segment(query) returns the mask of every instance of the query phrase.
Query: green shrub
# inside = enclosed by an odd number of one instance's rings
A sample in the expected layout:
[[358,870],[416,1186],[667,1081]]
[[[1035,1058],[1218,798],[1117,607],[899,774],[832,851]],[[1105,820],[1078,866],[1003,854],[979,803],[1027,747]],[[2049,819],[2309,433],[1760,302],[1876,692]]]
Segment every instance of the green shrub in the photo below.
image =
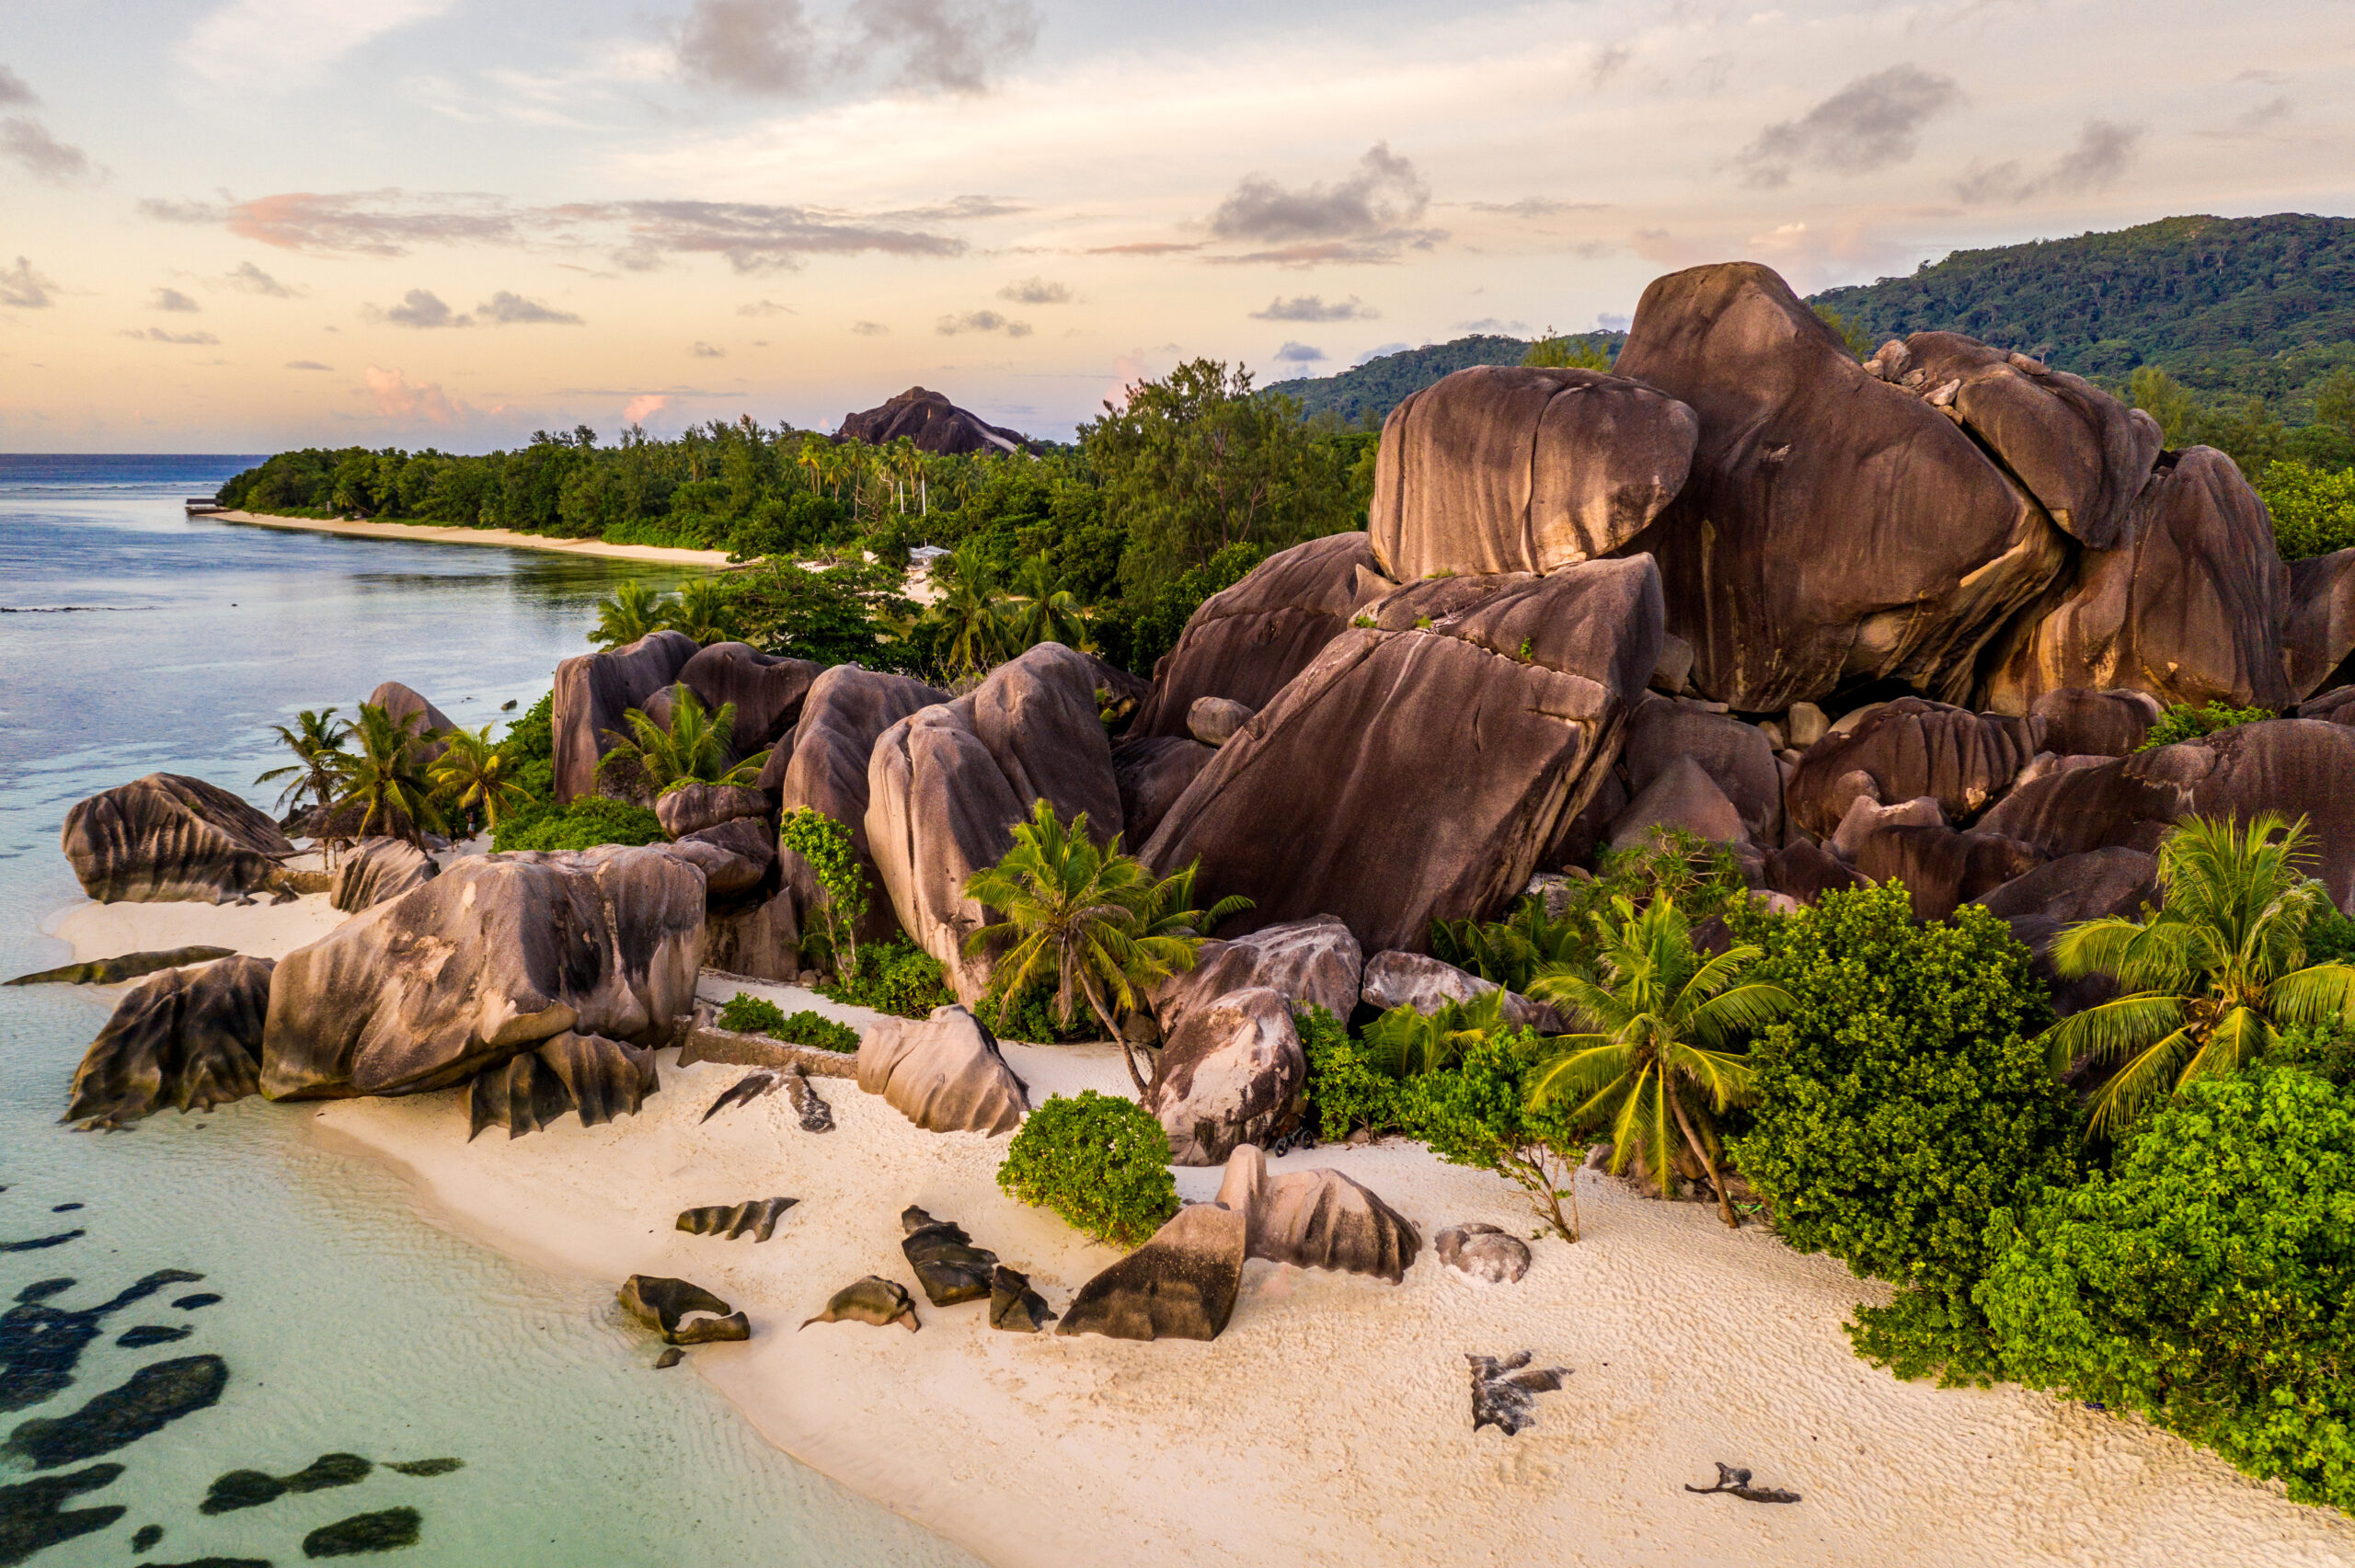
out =
[[1307,1095],[1322,1140],[1338,1143],[1361,1127],[1377,1134],[1398,1127],[1397,1082],[1374,1066],[1367,1049],[1325,1008],[1316,1007],[1294,1013],[1307,1064]]
[[2355,961],[2355,921],[2332,910],[2324,910],[2309,923],[2303,933],[2307,965]]
[[1993,1264],[1977,1299],[2001,1341],[2004,1372],[2025,1384],[2141,1413],[2155,1424],[2213,1449],[2249,1474],[2285,1481],[2291,1498],[2355,1512],[2355,1379],[2349,1377],[2355,1324],[2347,1288],[2355,1268],[2355,1094],[2296,1069],[2259,1067],[2229,1079],[2195,1082],[2130,1139],[2114,1172],[2045,1196],[2017,1220],[2006,1210],[1987,1228]]
[[806,1008],[787,1016],[774,1002],[740,991],[722,1007],[718,1016],[720,1027],[737,1032],[764,1034],[786,1042],[839,1053],[850,1053],[858,1050],[860,1037],[857,1031]]
[[[1576,1242],[1579,1232],[1574,1179],[1587,1140],[1571,1123],[1567,1104],[1531,1108],[1527,1090],[1541,1047],[1539,1037],[1525,1031],[1498,1032],[1470,1037],[1455,1066],[1406,1079],[1397,1085],[1396,1102],[1404,1128],[1444,1162],[1493,1172],[1524,1189],[1539,1219],[1566,1240]],[[1560,1204],[1566,1197],[1571,1206],[1566,1216]]]
[[821,994],[836,1002],[864,1006],[906,1017],[923,1018],[935,1009],[957,1000],[946,985],[940,963],[902,935],[884,943],[870,943],[861,949],[856,968],[846,975],[838,974],[835,982],[818,988]]
[[807,863],[825,896],[818,907],[826,951],[844,969],[856,969],[858,964],[855,930],[868,908],[867,874],[857,854],[851,828],[838,820],[806,806],[786,813],[780,824],[780,848]]
[[1071,1225],[1104,1242],[1131,1248],[1144,1242],[1179,1209],[1166,1133],[1153,1116],[1132,1101],[1088,1090],[1074,1099],[1056,1095],[1026,1118],[1014,1137],[996,1179],[1001,1189],[1023,1203],[1052,1210]]
[[1027,988],[1018,997],[1009,997],[994,1006],[985,998],[977,1010],[995,1036],[1022,1042],[1041,1043],[1097,1039],[1102,1035],[1101,1025],[1088,1010],[1075,1006],[1071,1024],[1066,1027],[1056,1019],[1053,985],[1040,984]]
[[2355,470],[2327,471],[2302,462],[2280,461],[2268,464],[2254,475],[2254,485],[2271,515],[2280,555],[2287,561],[2330,554],[2355,545]]
[[554,851],[580,850],[605,844],[641,845],[665,841],[668,837],[653,810],[604,796],[583,796],[564,808],[544,805],[522,809],[502,818],[493,839],[494,851]]
[[2272,711],[2261,708],[2236,709],[2216,700],[2199,707],[2179,704],[2167,707],[2153,725],[2137,750],[2145,750],[2200,737],[2240,725],[2276,717]]
[[1751,977],[1778,984],[1796,1000],[1793,1011],[1758,1035],[1751,1049],[1757,1092],[1752,1130],[1730,1143],[1740,1171],[1771,1207],[1778,1233],[1798,1251],[1832,1253],[1855,1272],[1901,1288],[1892,1308],[1860,1308],[1852,1333],[1860,1353],[1911,1378],[1944,1368],[1950,1378],[1984,1379],[1992,1353],[1969,1294],[1985,1271],[1985,1216],[2069,1177],[2074,1120],[2036,1041],[2051,1014],[2027,951],[1996,917],[1968,904],[1948,922],[1915,925],[1905,888],[1893,886],[1827,894],[1807,916],[1776,922],[1738,913],[1737,933],[1766,950]]

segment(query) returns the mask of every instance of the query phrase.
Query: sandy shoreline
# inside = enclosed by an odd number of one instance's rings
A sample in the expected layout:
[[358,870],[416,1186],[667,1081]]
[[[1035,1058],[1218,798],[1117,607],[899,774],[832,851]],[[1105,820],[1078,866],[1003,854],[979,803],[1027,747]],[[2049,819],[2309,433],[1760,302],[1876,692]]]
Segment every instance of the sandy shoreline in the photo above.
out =
[[[804,1134],[782,1093],[696,1120],[744,1070],[664,1056],[661,1093],[615,1125],[467,1141],[464,1093],[282,1107],[332,1146],[385,1162],[411,1185],[423,1217],[531,1265],[616,1286],[632,1271],[678,1275],[714,1289],[751,1315],[751,1342],[691,1350],[688,1359],[776,1446],[848,1486],[1006,1568],[1182,1562],[1676,1564],[2306,1564],[2355,1562],[2355,1519],[2303,1506],[2166,1434],[2020,1390],[1949,1391],[1900,1382],[1854,1358],[1839,1325],[1865,1287],[1827,1258],[1798,1256],[1763,1230],[1727,1233],[1705,1206],[1653,1203],[1591,1175],[1580,1180],[1587,1240],[1541,1242],[1521,1285],[1483,1288],[1444,1271],[1426,1248],[1401,1285],[1252,1262],[1231,1327],[1212,1345],[1016,1335],[989,1329],[983,1304],[921,1310],[922,1333],[800,1323],[839,1287],[870,1272],[913,1283],[898,1246],[900,1208],[919,1203],[1028,1273],[1056,1309],[1115,1254],[995,1190],[1005,1139],[925,1133],[845,1080],[822,1081],[839,1129]],[[201,938],[265,955],[312,941],[339,919],[316,896],[284,906],[86,905],[48,924],[86,956]],[[1448,1223],[1481,1219],[1528,1235],[1528,1213],[1505,1184],[1395,1140],[1373,1149],[1316,1150],[1272,1162],[1278,1171],[1332,1164],[1364,1181],[1430,1234]],[[1471,1431],[1465,1356],[1527,1350],[1573,1373],[1521,1436]],[[1110,1047],[1008,1047],[1034,1094],[1127,1088]],[[769,1242],[721,1242],[675,1230],[682,1208],[781,1195],[800,1198]],[[1723,1459],[1806,1499],[1785,1508],[1687,1494]],[[1211,1196],[1217,1171],[1179,1171],[1181,1196]]]
[[559,539],[503,529],[481,529],[458,526],[305,519],[224,510],[198,514],[213,521],[268,528],[361,537],[517,548],[676,566],[725,569],[731,565],[727,552],[657,546],[608,544],[601,540]]

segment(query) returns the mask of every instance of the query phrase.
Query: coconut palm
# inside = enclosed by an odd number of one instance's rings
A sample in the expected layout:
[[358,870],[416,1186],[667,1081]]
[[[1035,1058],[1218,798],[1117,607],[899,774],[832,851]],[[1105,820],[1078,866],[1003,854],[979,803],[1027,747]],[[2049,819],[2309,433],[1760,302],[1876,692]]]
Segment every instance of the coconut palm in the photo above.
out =
[[1469,1048],[1505,1026],[1501,1013],[1506,992],[1499,987],[1462,1003],[1452,1003],[1428,1015],[1410,1006],[1396,1006],[1367,1025],[1362,1037],[1371,1064],[1396,1082],[1449,1068]]
[[754,758],[730,763],[736,704],[725,704],[715,713],[707,711],[694,692],[683,683],[672,686],[669,727],[659,725],[641,709],[630,709],[625,716],[631,732],[627,738],[605,732],[615,743],[600,762],[600,768],[633,766],[643,774],[651,792],[658,796],[690,784],[747,785],[756,782],[764,759]]
[[1007,637],[994,576],[978,554],[968,545],[934,562],[930,576],[937,595],[926,613],[946,627],[948,636],[943,657],[951,671],[978,674],[990,669],[1008,656]]
[[258,784],[288,780],[276,804],[282,814],[300,807],[306,798],[315,808],[327,806],[337,791],[344,763],[350,759],[342,747],[351,727],[335,722],[337,709],[330,707],[322,711],[301,711],[293,727],[272,726],[273,732],[296,759],[294,762],[261,773],[254,782]]
[[362,809],[353,837],[365,839],[374,830],[418,841],[420,830],[444,830],[444,821],[433,799],[433,785],[426,774],[421,741],[427,738],[422,714],[396,717],[381,705],[362,702],[350,736],[357,749],[340,770],[340,792],[334,807],[339,814],[354,806]]
[[[1121,1039],[1113,1011],[1132,1012],[1163,979],[1193,967],[1201,939],[1164,920],[1164,931],[1143,936],[1141,914],[1153,910],[1159,884],[1143,863],[1121,852],[1119,836],[1101,849],[1087,835],[1085,811],[1065,825],[1051,802],[1039,799],[1029,821],[1014,825],[1015,844],[996,864],[972,874],[963,892],[1005,917],[972,933],[965,945],[972,953],[1004,940],[1013,944],[994,966],[991,994],[1000,1001],[1020,995],[1051,970],[1056,976],[1056,1016],[1068,1028],[1083,1000],[1110,1038]],[[1139,1093],[1147,1086],[1125,1041],[1122,1054]]]
[[675,598],[669,601],[661,624],[694,638],[699,644],[706,645],[732,639],[736,634],[734,605],[727,587],[718,576],[693,579],[683,585]]
[[1195,886],[1199,869],[1199,860],[1154,883],[1135,906],[1137,937],[1142,943],[1166,937],[1209,938],[1225,920],[1253,907],[1254,900],[1240,895],[1229,895],[1205,909],[1195,906]]
[[1771,983],[1740,980],[1762,951],[1746,944],[1708,957],[1693,947],[1689,924],[1671,898],[1659,898],[1639,913],[1625,896],[1613,899],[1618,919],[1595,918],[1602,943],[1597,979],[1567,966],[1546,966],[1531,982],[1532,996],[1573,1009],[1589,1029],[1557,1038],[1552,1054],[1531,1081],[1531,1101],[1539,1105],[1571,1097],[1573,1120],[1608,1126],[1613,1142],[1612,1170],[1624,1173],[1631,1157],[1640,1151],[1666,1196],[1673,1192],[1672,1143],[1678,1135],[1706,1173],[1726,1224],[1738,1225],[1718,1165],[1715,1115],[1751,1097],[1753,1070],[1733,1044],[1795,1005],[1789,994]]
[[2088,1136],[2118,1132],[2156,1100],[2199,1079],[2230,1074],[2270,1049],[2281,1026],[2355,1018],[2355,965],[2305,962],[2304,927],[2330,908],[2326,892],[2302,869],[2313,853],[2305,821],[2263,812],[2244,824],[2195,818],[2183,820],[2162,840],[2157,858],[2165,907],[2138,921],[2115,916],[2074,925],[2056,938],[2051,954],[2060,975],[2074,979],[2098,973],[2116,979],[2119,995],[2058,1022],[2042,1036],[2056,1073],[2084,1060],[2122,1063],[2089,1102]]
[[443,734],[444,751],[429,766],[428,776],[464,810],[480,807],[488,826],[496,831],[501,809],[529,798],[526,791],[507,775],[507,757],[489,738],[490,725],[486,724],[477,732],[456,727]]
[[1016,595],[1007,607],[1005,628],[1010,647],[1027,648],[1052,641],[1077,647],[1086,633],[1074,595],[1063,587],[1052,567],[1050,555],[1043,551],[1025,561],[1017,578]]
[[666,624],[665,598],[641,580],[633,579],[621,584],[611,598],[599,602],[597,622],[588,639],[602,648],[615,648],[633,643]]

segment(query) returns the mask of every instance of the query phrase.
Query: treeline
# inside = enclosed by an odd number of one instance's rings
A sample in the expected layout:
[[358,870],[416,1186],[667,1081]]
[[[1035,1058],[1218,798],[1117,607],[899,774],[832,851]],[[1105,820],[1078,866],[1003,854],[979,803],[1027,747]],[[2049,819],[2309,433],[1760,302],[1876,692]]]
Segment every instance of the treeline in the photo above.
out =
[[1295,401],[1253,389],[1249,372],[1201,359],[1136,388],[1127,406],[1079,427],[1078,441],[1038,454],[924,454],[905,440],[879,447],[741,418],[657,441],[635,426],[606,445],[592,429],[536,433],[528,446],[478,456],[360,448],[285,452],[231,479],[219,493],[223,506],[288,516],[348,516],[511,530],[556,537],[729,551],[736,559],[834,557],[901,567],[917,545],[954,549],[973,582],[1010,584],[1043,555],[1055,588],[1105,629],[1105,656],[1133,665],[1139,658],[1129,626],[1167,618],[1172,595],[1214,573],[1212,564],[1364,525],[1378,435],[1304,416]]

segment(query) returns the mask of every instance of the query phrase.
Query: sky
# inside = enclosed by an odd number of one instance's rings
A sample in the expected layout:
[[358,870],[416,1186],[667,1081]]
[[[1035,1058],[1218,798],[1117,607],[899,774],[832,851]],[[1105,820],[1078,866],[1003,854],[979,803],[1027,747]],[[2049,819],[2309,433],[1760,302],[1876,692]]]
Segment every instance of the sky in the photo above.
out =
[[1247,365],[1262,384],[1464,334],[1623,326],[1650,278],[1704,261],[1764,261],[1803,292],[1909,271],[1952,250],[2121,227],[2177,213],[2355,212],[2355,0],[2008,0],[1757,6],[1684,0],[1446,5],[971,0],[0,0],[0,452],[258,452],[308,444],[492,449],[551,428],[655,433],[741,415],[821,430],[915,383],[1028,433],[1063,440],[1126,384],[1200,355]]

